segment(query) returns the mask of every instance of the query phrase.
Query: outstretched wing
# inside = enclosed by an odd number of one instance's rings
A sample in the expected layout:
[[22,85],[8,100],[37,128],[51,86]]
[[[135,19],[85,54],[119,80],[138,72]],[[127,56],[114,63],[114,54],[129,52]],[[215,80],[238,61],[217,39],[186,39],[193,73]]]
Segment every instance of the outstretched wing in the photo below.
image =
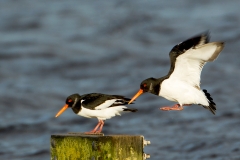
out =
[[212,61],[216,59],[222,50],[224,46],[224,42],[214,42],[208,43],[209,39],[208,33],[205,33],[187,40],[177,45],[171,50],[170,55],[172,61],[171,64],[171,68],[170,72],[172,72],[169,78],[175,78],[179,80],[184,81],[195,87],[200,88],[200,77],[202,69],[206,62]]

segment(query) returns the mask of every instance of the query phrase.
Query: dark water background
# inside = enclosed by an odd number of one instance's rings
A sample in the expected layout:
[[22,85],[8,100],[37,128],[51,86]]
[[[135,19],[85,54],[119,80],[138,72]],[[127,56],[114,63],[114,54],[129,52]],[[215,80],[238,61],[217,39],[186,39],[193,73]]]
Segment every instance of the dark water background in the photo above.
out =
[[43,0],[39,1],[33,0],[0,0],[0,138],[0,159],[17,160],[41,160],[50,159],[49,144],[50,135],[55,133],[82,132],[91,130],[97,123],[97,119],[88,119],[77,116],[69,109],[57,119],[53,117],[63,105],[67,96],[73,93],[83,93],[100,92],[108,94],[120,94],[131,97],[136,93],[142,80],[149,77],[162,77],[168,72],[169,66],[168,53],[174,45],[194,35],[207,30],[211,32],[212,41],[222,41],[226,42],[225,48],[218,59],[213,63],[208,63],[203,70],[202,77],[202,88],[208,89],[217,104],[217,113],[214,117],[209,111],[200,106],[185,107],[183,111],[179,112],[175,111],[169,112],[160,111],[159,107],[167,105],[173,105],[174,103],[150,94],[142,95],[132,107],[138,108],[139,112],[132,114],[128,114],[108,120],[103,130],[105,134],[127,134],[142,135],[153,143],[145,148],[145,152],[151,154],[151,160],[184,160],[189,159],[240,160],[240,154],[240,73],[240,0],[222,1],[214,0],[192,1],[188,0],[180,1],[138,0],[116,0],[86,1],[76,0],[69,1],[61,0],[55,1]]

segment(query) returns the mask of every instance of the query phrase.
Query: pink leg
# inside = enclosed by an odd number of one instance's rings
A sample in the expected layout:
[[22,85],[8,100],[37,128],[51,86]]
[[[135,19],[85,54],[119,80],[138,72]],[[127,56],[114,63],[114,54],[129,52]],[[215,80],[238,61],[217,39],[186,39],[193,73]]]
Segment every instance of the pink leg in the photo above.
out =
[[87,134],[91,134],[95,133],[101,124],[101,120],[99,120],[98,124],[96,126],[92,131],[86,132],[84,133]]
[[104,121],[102,120],[100,120],[101,124],[99,130],[95,132],[97,133],[101,133],[104,123]]
[[175,104],[174,106],[170,107],[163,107],[159,109],[166,111],[173,110],[180,110],[178,111],[183,110],[183,108],[184,104],[183,106],[178,105],[180,104]]

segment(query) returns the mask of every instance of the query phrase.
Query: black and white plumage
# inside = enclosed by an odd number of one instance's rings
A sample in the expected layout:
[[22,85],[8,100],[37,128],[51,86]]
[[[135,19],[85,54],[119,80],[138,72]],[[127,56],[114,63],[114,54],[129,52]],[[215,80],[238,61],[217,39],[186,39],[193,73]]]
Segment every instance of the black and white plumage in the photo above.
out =
[[125,105],[127,105],[130,100],[130,99],[123,97],[125,96],[115,95],[109,95],[98,93],[93,93],[89,94],[86,94],[81,96],[78,94],[74,94],[69,96],[66,100],[66,105],[59,111],[55,117],[57,117],[62,113],[68,108],[72,108],[73,112],[78,115],[81,116],[88,118],[97,118],[99,122],[95,128],[91,131],[85,133],[100,133],[102,130],[104,124],[104,120],[109,119],[117,115],[121,115],[122,112],[128,112],[128,111],[132,112],[136,112],[138,110],[136,109],[131,109],[126,107]]
[[157,79],[155,78],[149,78],[145,80],[141,83],[139,92],[131,99],[130,103],[143,93],[145,92],[149,92],[156,95],[161,96],[171,101],[179,103],[171,107],[164,107],[160,109],[164,110],[182,110],[184,106],[195,104],[201,105],[205,108],[210,110],[214,115],[216,110],[216,105],[207,90],[200,90],[200,77],[203,66],[208,62],[214,61],[218,56],[222,50],[224,46],[224,42],[209,42],[209,33],[203,33],[187,40],[173,47],[169,54],[170,58],[171,65],[170,70],[166,76]]

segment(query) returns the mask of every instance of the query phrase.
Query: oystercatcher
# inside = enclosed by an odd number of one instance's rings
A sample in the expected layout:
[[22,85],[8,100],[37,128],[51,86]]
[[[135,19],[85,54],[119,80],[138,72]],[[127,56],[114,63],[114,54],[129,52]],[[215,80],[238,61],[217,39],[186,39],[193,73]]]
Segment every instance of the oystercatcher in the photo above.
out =
[[201,34],[187,40],[173,47],[169,54],[170,58],[171,65],[170,70],[166,76],[159,78],[149,78],[141,82],[140,89],[137,93],[131,100],[129,104],[139,96],[143,93],[148,92],[156,95],[161,96],[171,101],[179,103],[171,107],[163,107],[159,109],[166,111],[171,110],[183,110],[183,106],[186,106],[194,104],[201,105],[205,108],[210,110],[214,115],[216,110],[216,105],[210,95],[205,89],[201,90],[200,87],[200,76],[203,66],[208,62],[214,61],[218,56],[222,50],[224,46],[224,42],[209,42],[209,34],[210,33],[206,32]]
[[97,93],[92,93],[90,94],[86,94],[81,96],[78,94],[73,94],[68,97],[67,96],[66,103],[62,109],[57,113],[55,117],[57,117],[62,113],[68,108],[71,107],[74,113],[87,118],[96,118],[98,119],[98,123],[95,128],[91,131],[89,132],[84,132],[88,134],[101,133],[104,124],[104,120],[109,119],[117,115],[121,115],[120,113],[129,111],[132,112],[136,112],[137,110],[138,109],[133,109],[127,108],[125,105],[131,100],[120,95],[109,95]]

